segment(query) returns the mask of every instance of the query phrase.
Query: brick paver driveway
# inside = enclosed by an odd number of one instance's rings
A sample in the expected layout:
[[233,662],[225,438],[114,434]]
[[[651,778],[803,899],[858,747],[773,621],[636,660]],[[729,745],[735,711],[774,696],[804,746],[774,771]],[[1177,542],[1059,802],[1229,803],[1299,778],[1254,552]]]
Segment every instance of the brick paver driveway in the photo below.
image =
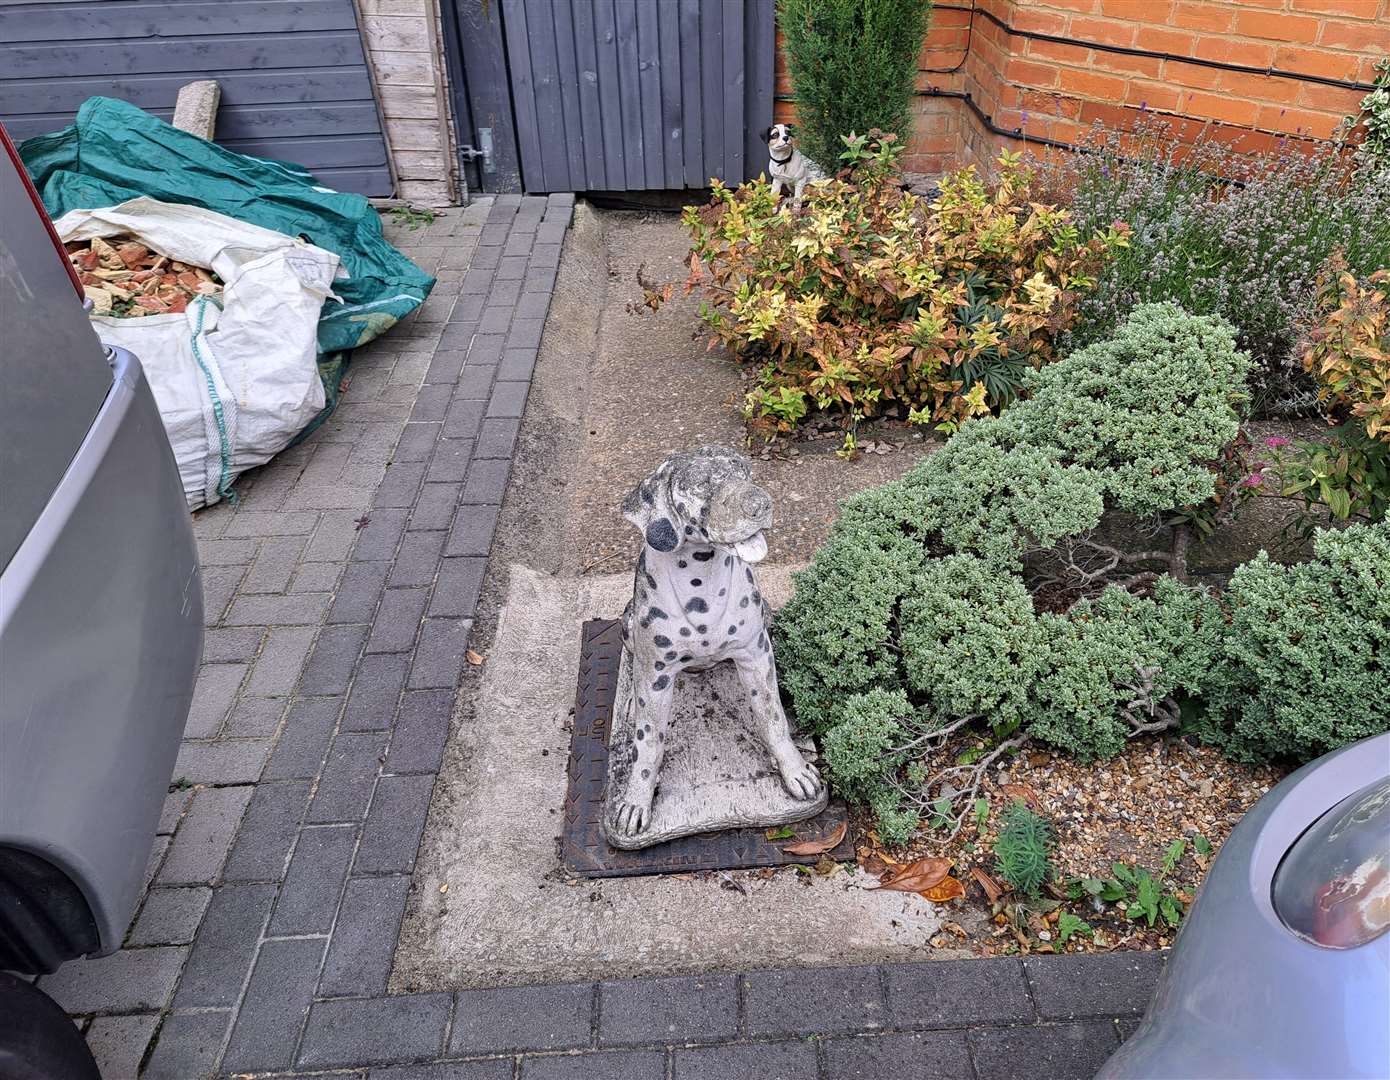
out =
[[238,485],[242,500],[197,514],[208,623],[205,660],[148,875],[151,884],[123,949],[112,957],[70,964],[40,983],[82,1023],[107,1080],[310,1073],[397,1080],[826,1078],[1090,1076],[1146,1004],[1157,968],[1153,956],[1045,958],[725,975],[390,996],[386,988],[414,864],[553,287],[573,197],[484,199],[414,232],[393,228],[392,240],[441,281],[413,319],[356,354],[343,404],[317,433]]

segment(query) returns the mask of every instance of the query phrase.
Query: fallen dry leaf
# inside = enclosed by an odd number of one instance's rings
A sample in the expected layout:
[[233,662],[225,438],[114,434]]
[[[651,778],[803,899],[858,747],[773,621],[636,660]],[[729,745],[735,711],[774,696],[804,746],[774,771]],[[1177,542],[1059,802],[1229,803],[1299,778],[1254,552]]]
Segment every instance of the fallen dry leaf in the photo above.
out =
[[447,882],[441,884],[438,891],[442,894],[448,892],[449,887]]
[[484,665],[485,659],[482,655],[471,649],[465,652],[465,660],[471,665],[476,666]]
[[944,903],[951,900],[963,898],[965,894],[964,885],[957,879],[947,875],[940,882],[928,889],[920,890],[921,895],[931,901],[938,903]]
[[973,867],[970,873],[972,878],[985,893],[991,907],[996,904],[1006,891],[1005,887],[980,867]]
[[1026,785],[1010,783],[1000,785],[999,789],[1003,794],[1023,802],[1031,809],[1037,813],[1043,813],[1043,806],[1035,792]]
[[864,871],[876,877],[880,877],[888,871],[889,865],[878,855],[872,853],[861,858],[858,862]]
[[951,858],[929,857],[917,860],[890,873],[888,877],[881,882],[880,888],[893,891],[922,892],[942,882],[948,875],[952,862]]
[[817,840],[808,840],[784,846],[782,849],[785,854],[803,856],[818,855],[829,851],[839,845],[844,839],[847,832],[847,822],[842,822],[827,836]]

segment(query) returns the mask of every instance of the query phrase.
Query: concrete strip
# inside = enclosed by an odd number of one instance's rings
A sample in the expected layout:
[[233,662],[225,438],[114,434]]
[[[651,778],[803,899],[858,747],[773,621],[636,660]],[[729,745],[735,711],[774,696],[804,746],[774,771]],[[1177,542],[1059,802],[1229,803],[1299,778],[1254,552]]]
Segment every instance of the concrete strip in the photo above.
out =
[[[568,749],[567,719],[574,700],[581,623],[587,618],[617,616],[632,586],[628,575],[560,579],[513,564],[505,602],[471,719],[461,725],[441,774],[393,975],[392,991],[522,984],[634,975],[693,973],[731,967],[793,966],[917,960],[943,918],[929,902],[912,894],[866,891],[875,882],[859,872],[815,879],[788,869],[770,875],[738,874],[747,896],[716,877],[567,880],[557,858]],[[775,604],[790,594],[790,567],[764,569],[764,589]]]

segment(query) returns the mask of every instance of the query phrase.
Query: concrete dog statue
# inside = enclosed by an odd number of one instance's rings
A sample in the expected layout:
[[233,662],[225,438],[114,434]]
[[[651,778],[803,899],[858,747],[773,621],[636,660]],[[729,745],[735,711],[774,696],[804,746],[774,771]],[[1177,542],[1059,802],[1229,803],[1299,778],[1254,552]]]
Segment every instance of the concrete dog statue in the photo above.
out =
[[792,205],[795,210],[800,208],[806,183],[826,178],[824,171],[814,162],[797,150],[793,142],[794,134],[790,124],[775,124],[763,131],[761,136],[769,150],[769,170],[773,198],[778,198],[783,188],[790,185],[793,195]]
[[749,460],[731,449],[706,446],[691,452],[673,454],[625,498],[622,514],[643,532],[645,544],[636,569],[634,595],[623,616],[624,646],[632,675],[632,759],[612,824],[619,837],[633,837],[648,826],[666,747],[678,673],[703,670],[728,659],[734,664],[753,732],[769,754],[786,791],[797,801],[822,798],[823,780],[792,742],[788,720],[781,706],[770,638],[770,608],[760,592],[751,566],[767,554],[764,531],[772,522],[770,495],[752,483]]

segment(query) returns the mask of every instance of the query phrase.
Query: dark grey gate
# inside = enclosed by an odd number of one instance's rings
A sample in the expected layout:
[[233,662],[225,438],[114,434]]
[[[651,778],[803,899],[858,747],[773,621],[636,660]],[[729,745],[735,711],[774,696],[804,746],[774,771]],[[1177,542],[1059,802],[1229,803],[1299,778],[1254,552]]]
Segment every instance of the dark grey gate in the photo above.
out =
[[700,188],[713,176],[736,183],[765,168],[765,151],[756,133],[770,122],[773,102],[774,0],[489,0],[453,0],[459,50],[455,57],[455,111],[474,183],[489,191],[625,191]]
[[0,118],[16,140],[58,129],[70,123],[79,105],[93,94],[121,98],[169,120],[180,85],[197,79],[216,78],[223,89],[215,139],[232,150],[300,163],[330,187],[372,195],[392,195],[386,149],[352,0],[99,0],[95,2],[0,3]]

